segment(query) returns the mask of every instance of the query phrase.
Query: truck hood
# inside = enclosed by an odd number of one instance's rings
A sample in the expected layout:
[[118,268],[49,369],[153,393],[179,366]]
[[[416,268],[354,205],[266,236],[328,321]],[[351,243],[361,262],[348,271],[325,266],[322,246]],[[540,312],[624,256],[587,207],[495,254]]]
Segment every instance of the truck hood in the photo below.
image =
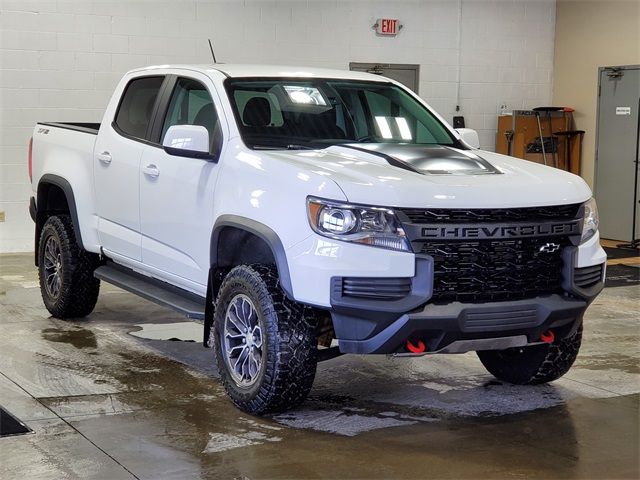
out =
[[430,146],[375,144],[353,144],[318,150],[260,152],[270,157],[334,180],[343,191],[349,202],[394,207],[467,208],[490,208],[540,206],[579,203],[588,200],[591,195],[590,189],[580,177],[560,170],[520,159],[480,150],[462,150],[444,146]]

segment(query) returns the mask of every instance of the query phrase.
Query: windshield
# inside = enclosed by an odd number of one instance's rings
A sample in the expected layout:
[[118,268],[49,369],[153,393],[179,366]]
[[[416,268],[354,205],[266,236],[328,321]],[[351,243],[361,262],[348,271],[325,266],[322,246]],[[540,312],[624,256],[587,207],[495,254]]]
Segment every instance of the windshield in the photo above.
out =
[[225,83],[243,140],[251,148],[295,149],[300,148],[323,148],[329,145],[358,142],[411,144],[416,145],[460,145],[457,141],[433,114],[403,89],[389,83],[320,79],[305,80],[276,78],[272,79],[229,79]]

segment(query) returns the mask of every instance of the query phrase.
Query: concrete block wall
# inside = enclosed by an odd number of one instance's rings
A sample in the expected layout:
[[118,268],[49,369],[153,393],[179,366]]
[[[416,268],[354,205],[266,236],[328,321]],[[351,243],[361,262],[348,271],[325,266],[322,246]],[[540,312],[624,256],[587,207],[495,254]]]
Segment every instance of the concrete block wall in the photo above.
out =
[[[35,121],[98,121],[121,74],[132,68],[150,64],[211,62],[207,38],[212,38],[219,62],[273,63],[348,68],[349,61],[420,64],[420,94],[450,121],[455,112],[458,74],[460,82],[460,113],[466,116],[467,126],[478,130],[483,148],[493,149],[497,114],[502,103],[510,109],[539,106],[550,102],[554,42],[555,0],[462,0],[461,5],[455,0],[352,0],[269,1],[265,0],[172,0],[0,0],[0,211],[5,211],[6,221],[0,224],[0,252],[32,250],[34,228],[26,210],[30,193],[26,163],[28,141]],[[396,38],[377,38],[371,27],[380,16],[399,18],[404,27]]]

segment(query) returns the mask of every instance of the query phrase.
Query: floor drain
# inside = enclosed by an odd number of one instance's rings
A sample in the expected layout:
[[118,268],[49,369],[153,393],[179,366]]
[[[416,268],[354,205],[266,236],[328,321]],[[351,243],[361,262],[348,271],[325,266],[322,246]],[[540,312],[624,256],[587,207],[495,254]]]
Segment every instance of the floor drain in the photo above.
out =
[[12,436],[24,434],[31,432],[31,431],[26,425],[4,409],[0,407],[0,437]]

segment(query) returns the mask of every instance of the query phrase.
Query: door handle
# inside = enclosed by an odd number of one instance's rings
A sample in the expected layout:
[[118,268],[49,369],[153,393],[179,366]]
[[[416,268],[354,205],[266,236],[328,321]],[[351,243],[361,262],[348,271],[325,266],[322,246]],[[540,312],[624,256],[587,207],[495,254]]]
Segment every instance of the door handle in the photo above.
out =
[[112,158],[109,152],[105,151],[104,152],[97,154],[97,157],[100,162],[106,165],[110,164],[112,160]]
[[152,164],[149,164],[142,168],[143,173],[148,176],[154,178],[158,177],[160,173],[159,170],[156,165]]

